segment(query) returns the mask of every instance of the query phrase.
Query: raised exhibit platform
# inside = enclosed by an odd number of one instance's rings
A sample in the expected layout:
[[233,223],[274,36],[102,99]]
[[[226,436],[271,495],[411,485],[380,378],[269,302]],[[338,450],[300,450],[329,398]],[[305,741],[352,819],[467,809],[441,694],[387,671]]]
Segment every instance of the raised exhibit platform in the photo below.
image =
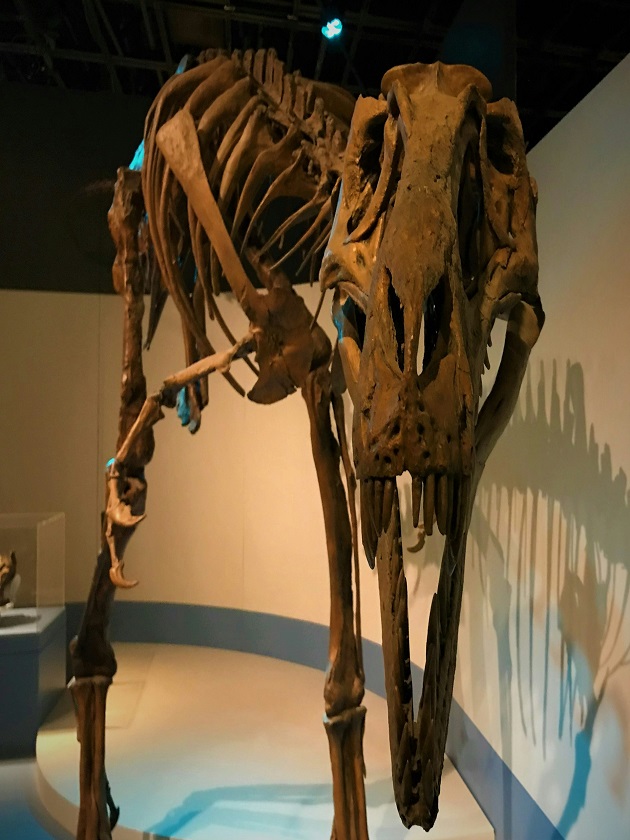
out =
[[[119,671],[108,700],[108,771],[114,797],[122,811],[117,840],[282,840],[324,840],[330,836],[332,817],[330,771],[327,740],[322,724],[322,673],[314,669],[262,656],[198,647],[138,644],[118,644]],[[40,731],[37,743],[40,798],[52,818],[71,831],[75,828],[78,802],[78,747],[70,698],[65,695]],[[393,840],[426,835],[419,827],[409,832],[400,823],[393,800],[390,773],[385,700],[368,691],[365,703],[368,709],[365,746],[368,817],[371,840]],[[447,760],[442,786],[440,811],[432,840],[494,840],[494,831],[452,765]]]
[[33,755],[38,728],[49,713],[63,691],[65,683],[66,651],[66,620],[64,608],[59,607],[5,609],[0,616],[0,759]]

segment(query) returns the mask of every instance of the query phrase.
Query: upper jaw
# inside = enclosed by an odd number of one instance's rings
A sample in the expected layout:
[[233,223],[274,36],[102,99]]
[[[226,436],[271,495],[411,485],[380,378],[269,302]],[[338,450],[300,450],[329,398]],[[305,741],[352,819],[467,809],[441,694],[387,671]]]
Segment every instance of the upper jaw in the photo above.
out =
[[[470,485],[469,477],[445,472],[441,473],[429,472],[422,476],[412,474],[412,520],[414,527],[418,527],[422,515],[425,535],[430,536],[433,532],[433,524],[437,524],[438,530],[451,541],[461,535],[465,525]],[[369,565],[374,568],[378,542],[381,536],[391,528],[394,514],[394,499],[398,493],[396,477],[375,478],[371,477],[360,480],[362,539]]]

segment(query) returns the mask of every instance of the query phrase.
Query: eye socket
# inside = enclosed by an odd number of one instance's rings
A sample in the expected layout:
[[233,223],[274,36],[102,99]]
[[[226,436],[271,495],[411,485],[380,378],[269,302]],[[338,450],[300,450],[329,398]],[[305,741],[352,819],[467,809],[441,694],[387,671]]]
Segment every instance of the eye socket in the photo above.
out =
[[502,115],[495,115],[488,113],[486,121],[487,141],[487,150],[488,160],[495,169],[502,174],[506,175],[510,175],[514,174],[516,166],[516,160],[512,149],[508,141],[508,127]]
[[483,190],[477,144],[471,142],[467,146],[462,166],[457,208],[458,242],[464,289],[469,299],[475,295],[478,287],[478,278],[481,271],[481,227],[483,215]]
[[352,181],[356,186],[356,192],[351,198],[353,208],[347,224],[347,230],[348,234],[352,233],[358,226],[369,206],[378,183],[383,153],[384,129],[385,119],[380,117],[370,122],[366,128],[366,138],[358,156],[355,166],[355,172]]

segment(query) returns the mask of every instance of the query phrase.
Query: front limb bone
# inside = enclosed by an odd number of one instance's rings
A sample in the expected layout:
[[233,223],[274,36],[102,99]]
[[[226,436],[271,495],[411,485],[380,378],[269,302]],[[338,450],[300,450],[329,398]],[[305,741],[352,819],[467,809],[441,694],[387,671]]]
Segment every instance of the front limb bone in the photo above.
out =
[[329,564],[331,605],[330,619],[329,662],[324,690],[325,708],[325,725],[329,741],[333,783],[334,817],[331,840],[368,840],[364,782],[363,737],[365,709],[361,704],[364,693],[364,677],[361,663],[360,642],[353,623],[352,567],[353,541],[346,497],[339,470],[339,446],[333,434],[330,417],[331,397],[330,371],[322,367],[309,373],[302,391],[309,412],[312,448],[323,508]]
[[178,392],[183,388],[216,371],[223,373],[228,372],[232,362],[249,354],[255,349],[254,335],[250,332],[228,350],[202,359],[164,380],[162,387],[158,392],[147,397],[136,419],[119,448],[115,458],[110,463],[107,474],[108,494],[105,535],[111,556],[110,580],[116,587],[129,588],[137,585],[137,581],[127,580],[124,575],[123,551],[133,530],[145,517],[144,513],[135,516],[133,509],[139,498],[146,494],[146,482],[128,474],[127,464],[137,442],[163,417],[162,407],[175,407]]

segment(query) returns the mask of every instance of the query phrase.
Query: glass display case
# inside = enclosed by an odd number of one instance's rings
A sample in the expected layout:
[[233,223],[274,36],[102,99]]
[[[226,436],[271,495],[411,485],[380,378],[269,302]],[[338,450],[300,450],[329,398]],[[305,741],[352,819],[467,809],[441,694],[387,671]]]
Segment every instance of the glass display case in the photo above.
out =
[[37,729],[54,705],[65,685],[66,619],[65,614],[65,517],[63,513],[37,514],[0,514],[0,687],[0,759],[34,754]]
[[41,630],[62,611],[64,604],[65,582],[65,517],[63,513],[40,514],[0,514],[0,633]]

